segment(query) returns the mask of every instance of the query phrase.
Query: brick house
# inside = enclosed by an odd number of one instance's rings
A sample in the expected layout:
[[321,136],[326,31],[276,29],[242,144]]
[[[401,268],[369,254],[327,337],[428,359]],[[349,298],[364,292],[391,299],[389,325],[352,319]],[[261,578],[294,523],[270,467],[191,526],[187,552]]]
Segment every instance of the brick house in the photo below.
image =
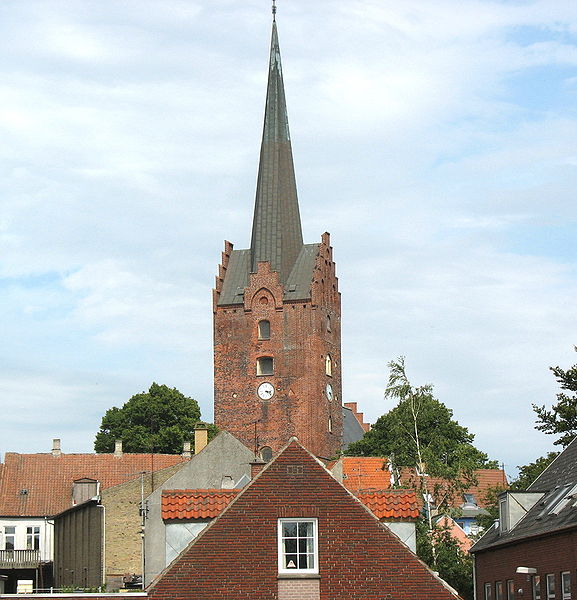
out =
[[459,596],[426,567],[366,506],[343,487],[319,461],[293,438],[284,450],[274,459],[234,498],[148,589],[148,597],[154,600],[210,600],[217,598],[272,600],[334,600],[340,599],[453,600]]
[[[0,575],[7,577],[3,582],[5,592],[16,592],[19,581],[31,581],[34,588],[47,588],[54,585],[54,516],[104,493],[115,486],[133,480],[140,496],[139,472],[171,468],[180,468],[186,459],[179,455],[124,454],[118,446],[115,454],[66,454],[61,451],[60,440],[54,440],[52,451],[48,453],[26,454],[6,452],[0,470]],[[125,525],[130,523],[128,512],[123,510],[127,516]],[[140,534],[135,530],[134,537],[139,540]],[[123,544],[128,536],[123,535]]]
[[499,497],[499,519],[471,549],[475,559],[476,594],[477,600],[569,600],[577,598],[577,437],[564,450],[531,485],[526,492],[503,492]]

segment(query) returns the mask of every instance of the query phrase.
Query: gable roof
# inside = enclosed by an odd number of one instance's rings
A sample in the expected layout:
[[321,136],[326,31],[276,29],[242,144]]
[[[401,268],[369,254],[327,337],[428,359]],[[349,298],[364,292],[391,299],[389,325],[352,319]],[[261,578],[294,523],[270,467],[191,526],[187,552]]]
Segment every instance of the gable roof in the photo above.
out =
[[[564,530],[577,528],[577,438],[575,438],[529,487],[528,492],[536,494],[537,501],[527,512],[513,528],[506,532],[501,532],[498,525],[491,527],[471,549],[472,553],[488,549],[492,547],[511,544],[528,538],[556,533]],[[537,495],[543,493],[541,497]]]
[[111,454],[62,454],[55,456],[49,453],[25,454],[7,452],[5,456],[0,483],[0,516],[23,516],[38,517],[55,515],[72,506],[72,482],[84,479],[98,480],[102,490],[137,478],[142,471],[157,471],[188,460],[179,455],[155,454],[125,454],[118,456]]
[[412,490],[388,490],[384,491],[376,491],[364,493],[359,493],[357,496],[362,503],[380,520],[413,520],[418,518],[420,514],[420,510],[417,501],[416,493]]
[[191,489],[187,490],[163,490],[161,500],[162,520],[173,520],[206,519],[217,517],[239,493],[240,489],[232,489],[228,490],[222,489]]
[[314,518],[318,520],[318,547],[321,597],[334,598],[343,596],[343,585],[346,580],[347,597],[353,600],[393,597],[397,600],[454,600],[456,595],[437,577],[357,499],[332,477],[325,467],[293,438],[281,453],[264,468],[250,484],[244,488],[219,516],[211,522],[148,589],[151,600],[167,600],[178,595],[179,600],[241,597],[254,600],[276,597],[278,583],[277,530],[279,518]]
[[384,459],[380,457],[359,457],[345,456],[340,459],[342,467],[342,484],[349,490],[357,495],[361,492],[367,492],[377,490],[386,490],[390,488],[390,473],[388,469],[388,462]]

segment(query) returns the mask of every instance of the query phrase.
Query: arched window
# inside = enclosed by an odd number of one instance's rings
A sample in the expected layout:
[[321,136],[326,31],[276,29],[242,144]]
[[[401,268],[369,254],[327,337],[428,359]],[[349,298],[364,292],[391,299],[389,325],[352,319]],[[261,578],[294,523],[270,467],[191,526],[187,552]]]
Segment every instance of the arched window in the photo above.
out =
[[325,361],[325,369],[326,375],[331,376],[332,376],[332,360],[330,356],[331,355],[327,355]]
[[266,340],[270,339],[270,322],[267,320],[261,320],[258,324],[258,340]]
[[265,446],[261,448],[260,453],[261,457],[265,462],[269,462],[272,458],[273,454],[271,447]]
[[274,373],[273,362],[273,357],[261,357],[257,359],[257,375],[271,375]]

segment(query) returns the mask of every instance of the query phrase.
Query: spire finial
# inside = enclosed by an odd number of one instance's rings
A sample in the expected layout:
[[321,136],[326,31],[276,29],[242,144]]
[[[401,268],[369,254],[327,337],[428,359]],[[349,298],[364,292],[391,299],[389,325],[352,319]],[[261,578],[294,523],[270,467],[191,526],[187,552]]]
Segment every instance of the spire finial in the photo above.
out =
[[273,22],[277,21],[276,20],[276,13],[277,11],[276,0],[272,0],[272,6]]

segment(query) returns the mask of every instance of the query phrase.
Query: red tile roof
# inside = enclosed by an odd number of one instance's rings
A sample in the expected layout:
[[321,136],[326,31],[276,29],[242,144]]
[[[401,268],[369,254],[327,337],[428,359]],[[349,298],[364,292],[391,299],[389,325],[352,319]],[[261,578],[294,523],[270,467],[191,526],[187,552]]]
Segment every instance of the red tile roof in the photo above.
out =
[[342,457],[341,460],[343,476],[343,485],[350,491],[356,494],[363,491],[367,492],[373,490],[385,490],[390,488],[390,474],[387,461],[379,457]]
[[408,520],[417,519],[420,513],[417,501],[416,493],[412,490],[387,490],[358,494],[359,500],[369,508],[377,518],[389,520]]
[[197,489],[189,490],[164,490],[162,493],[162,518],[166,520],[201,519],[215,518],[221,513],[236,496],[240,490],[238,489]]
[[153,454],[125,454],[118,456],[111,454],[62,454],[55,456],[49,453],[23,454],[9,452],[5,454],[5,462],[0,467],[0,516],[53,516],[72,506],[72,489],[74,481],[84,478],[98,479],[102,490],[137,478],[141,471],[156,471],[188,460],[179,455]]

